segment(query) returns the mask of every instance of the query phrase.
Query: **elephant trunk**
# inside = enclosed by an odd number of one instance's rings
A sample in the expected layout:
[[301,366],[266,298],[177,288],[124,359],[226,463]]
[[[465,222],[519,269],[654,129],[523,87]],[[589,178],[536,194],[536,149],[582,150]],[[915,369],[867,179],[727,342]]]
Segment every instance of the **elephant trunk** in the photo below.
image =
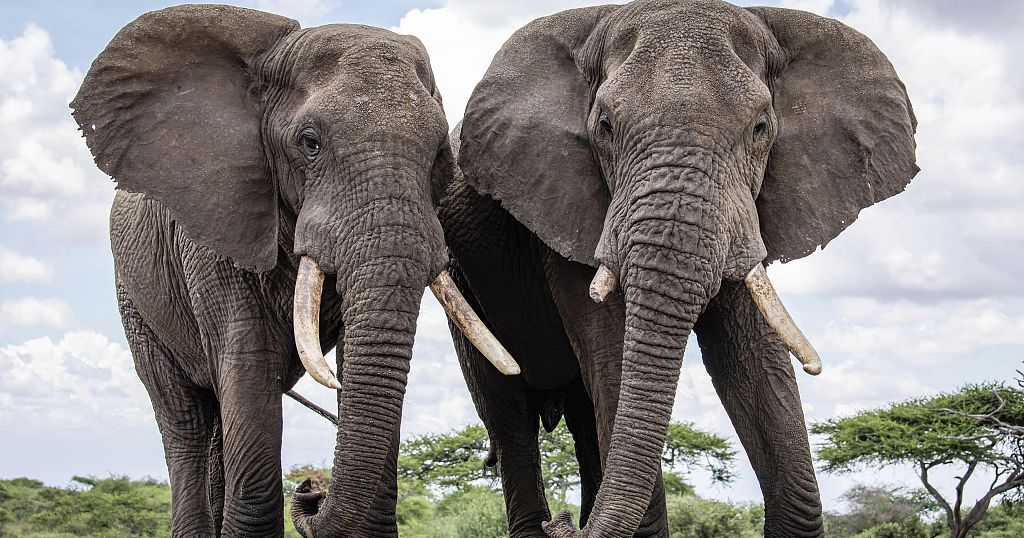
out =
[[[320,308],[324,275],[313,259],[303,256],[297,274],[293,316],[296,347],[303,366],[313,379],[330,389],[342,389],[341,385],[323,357],[319,327]],[[431,284],[430,288],[449,317],[468,339],[495,368],[505,375],[517,375],[521,372],[518,364],[482,321],[458,289],[447,271],[442,271]]]
[[[396,449],[405,390],[418,314],[426,277],[401,278],[382,283],[382,275],[425,275],[429,269],[422,263],[411,259],[383,257],[363,264],[348,278],[343,316],[344,332],[338,355],[339,377],[338,415],[339,421],[332,476],[326,495],[310,491],[306,483],[293,496],[292,517],[297,529],[307,537],[350,536],[355,528],[366,528],[366,521],[380,519],[369,513],[373,509],[373,502],[394,478],[384,474],[395,474],[391,460]],[[389,514],[378,514],[386,519]]]
[[[470,308],[443,269],[447,260],[441,227],[426,191],[394,192],[393,185],[417,185],[428,172],[405,169],[399,162],[364,172],[361,181],[327,183],[330,187],[357,184],[369,186],[345,192],[308,190],[296,227],[296,251],[304,254],[299,263],[294,304],[296,346],[304,366],[315,380],[339,391],[337,440],[332,475],[326,494],[312,491],[306,482],[294,493],[291,510],[295,527],[306,537],[350,536],[357,531],[390,536],[395,529],[396,462],[404,394],[421,299],[428,284],[457,325],[494,365],[505,374],[517,374],[520,368]],[[323,359],[319,329],[320,304],[323,270],[336,273],[343,331],[337,353],[337,377]],[[333,208],[331,200],[344,200],[350,207]]]
[[[648,506],[661,463],[661,456],[670,419],[685,346],[692,328],[709,297],[714,280],[712,270],[696,271],[687,275],[672,274],[659,267],[655,260],[666,253],[655,247],[635,248],[623,265],[626,314],[620,394],[602,486],[590,522],[593,536],[631,536],[640,523]],[[705,263],[700,256],[677,251],[670,254],[687,265],[698,267]]]
[[[611,242],[618,247],[606,250],[614,259],[603,259],[610,267],[619,267],[619,279],[608,269],[600,270],[591,289],[593,299],[602,299],[620,280],[626,308],[620,393],[602,484],[585,530],[585,536],[631,537],[642,521],[660,470],[661,456],[670,419],[685,346],[697,318],[716,291],[722,275],[723,250],[716,234],[714,214],[703,221],[681,221],[678,210],[681,205],[697,204],[705,208],[707,193],[691,193],[673,189],[670,193],[660,185],[675,184],[681,175],[702,174],[698,169],[672,168],[652,172],[644,183],[647,193],[636,194],[622,213],[623,231]],[[567,529],[564,521],[556,519],[545,528],[551,536],[572,536],[577,533]]]
[[[645,177],[629,184],[629,203],[615,208],[615,222],[609,221],[597,253],[606,266],[598,270],[591,287],[591,297],[599,302],[621,282],[626,309],[620,393],[601,487],[583,536],[631,537],[643,520],[660,470],[662,452],[674,402],[685,346],[699,316],[718,292],[725,274],[734,279],[743,277],[758,307],[779,320],[769,322],[773,329],[788,334],[782,340],[801,358],[809,372],[821,367],[816,355],[781,306],[762,271],[749,269],[761,266],[757,248],[736,248],[735,237],[729,237],[729,214],[724,203],[727,198],[703,169],[696,167],[657,167],[644,173]],[[548,534],[555,537],[578,535],[562,517],[547,525]],[[684,208],[703,208],[695,215]]]
[[[338,390],[338,424],[332,474],[326,493],[313,492],[305,483],[294,494],[291,509],[292,521],[303,536],[322,538],[350,536],[357,531],[387,534],[394,529],[395,463],[404,397],[418,315],[425,287],[443,270],[447,258],[440,225],[433,211],[426,180],[429,176],[428,158],[422,168],[397,157],[387,158],[375,153],[373,159],[338,158],[346,162],[361,162],[367,167],[344,176],[307,183],[295,230],[295,251],[301,255],[294,302],[296,348],[304,365],[315,380]],[[321,339],[319,319],[322,272],[335,274],[338,302],[332,305],[331,320],[341,319],[341,332],[337,344],[337,377],[323,359],[321,345],[332,343],[330,337]],[[331,332],[338,327],[323,325],[324,330]],[[416,187],[399,191],[396,186]]]

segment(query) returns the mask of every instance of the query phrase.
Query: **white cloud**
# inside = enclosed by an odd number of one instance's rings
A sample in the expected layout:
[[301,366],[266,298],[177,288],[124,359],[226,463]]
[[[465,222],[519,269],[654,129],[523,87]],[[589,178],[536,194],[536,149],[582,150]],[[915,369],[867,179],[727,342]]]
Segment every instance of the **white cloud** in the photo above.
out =
[[872,299],[844,299],[835,303],[837,321],[828,324],[822,333],[817,336],[816,342],[823,352],[839,353],[856,358],[872,357],[910,365],[936,365],[975,356],[983,349],[1002,346],[1024,346],[1024,315],[1012,315],[1008,306],[992,299],[948,300],[933,304],[920,304],[904,301],[885,302]]
[[476,2],[465,0],[450,0],[443,7],[430,9],[415,9],[408,12],[392,30],[399,33],[414,35],[423,42],[430,55],[433,72],[444,101],[445,111],[451,128],[462,118],[466,104],[476,83],[482,78],[494,55],[514,31],[537,17],[548,15],[561,10],[589,4],[582,1],[563,1],[545,2],[537,0],[511,3],[493,2]]
[[151,407],[146,393],[135,372],[131,355],[125,347],[95,332],[79,331],[65,333],[58,342],[47,337],[30,340],[19,344],[0,347],[0,425],[6,430],[14,424],[30,425],[36,428],[66,424],[87,425],[96,432],[128,426],[155,428]]
[[29,256],[24,255],[0,245],[0,284],[23,283],[42,283],[49,282],[56,274],[54,267],[50,264]]
[[307,27],[317,24],[323,17],[339,7],[343,2],[328,0],[252,0],[252,6],[257,9],[274,13],[298,20],[302,25]]
[[49,35],[45,30],[30,23],[20,37],[6,41],[0,40],[0,197],[6,220],[57,231],[59,237],[73,241],[100,242],[106,236],[108,205],[113,195],[113,182],[96,168],[67,106],[77,91],[83,75],[56,58]]
[[730,421],[720,401],[705,367],[699,362],[700,352],[696,345],[689,345],[684,357],[684,364],[679,380],[673,412],[673,420],[693,423],[700,428],[728,436],[734,437]]
[[49,298],[24,297],[0,301],[0,332],[6,327],[33,328],[65,329],[77,323],[71,306],[61,300]]

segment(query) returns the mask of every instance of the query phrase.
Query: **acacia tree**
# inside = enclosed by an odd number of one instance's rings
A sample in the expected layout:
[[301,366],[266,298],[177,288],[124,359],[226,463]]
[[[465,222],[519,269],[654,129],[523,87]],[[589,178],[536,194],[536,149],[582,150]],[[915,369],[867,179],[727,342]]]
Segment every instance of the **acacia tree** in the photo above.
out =
[[[498,488],[496,472],[483,464],[488,457],[488,440],[485,428],[481,425],[472,425],[446,434],[421,436],[402,443],[398,465],[399,480],[421,484],[444,492],[463,489],[471,485]],[[735,454],[727,440],[714,434],[697,429],[691,424],[671,423],[663,458],[667,487],[676,483],[675,489],[689,490],[682,477],[692,468],[699,467],[707,470],[715,482],[730,482],[733,477],[731,467]],[[551,432],[540,431],[539,442],[543,476],[553,499],[565,505],[568,491],[580,485],[579,470],[572,437],[563,422]]]
[[[826,472],[850,472],[862,467],[883,467],[891,465],[913,465],[925,488],[945,512],[952,538],[963,538],[985,515],[993,499],[1024,486],[1024,390],[997,383],[969,385],[954,393],[903,402],[879,410],[863,412],[847,418],[837,418],[814,424],[810,432],[826,437],[817,452]],[[947,500],[930,480],[929,472],[943,465],[958,466],[964,470],[957,478],[953,498]],[[979,469],[990,470],[994,476],[985,493],[969,510],[964,507],[963,489]]]

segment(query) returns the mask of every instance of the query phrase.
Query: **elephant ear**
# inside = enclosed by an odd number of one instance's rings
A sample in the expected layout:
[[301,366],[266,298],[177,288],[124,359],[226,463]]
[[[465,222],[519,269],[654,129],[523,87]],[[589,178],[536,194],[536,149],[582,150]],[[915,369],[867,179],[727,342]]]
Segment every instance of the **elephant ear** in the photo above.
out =
[[591,87],[573,59],[601,18],[618,6],[600,6],[566,11],[534,21],[519,30],[504,44],[470,98],[462,124],[461,145],[458,162],[469,184],[480,193],[490,195],[553,250],[572,260],[593,265],[593,257],[602,229],[609,198],[589,143],[586,124],[591,105]]
[[860,210],[903,191],[919,169],[915,163],[915,140],[916,120],[904,86],[888,59],[867,37],[837,21],[796,10],[757,7],[749,9],[764,20],[782,48],[782,59],[774,74],[774,108],[779,121],[779,133],[770,155],[761,193],[757,201],[761,230],[768,252],[768,261],[798,259],[825,245],[856,220]]
[[225,6],[187,5],[147,13],[125,26],[94,61],[70,107],[99,168],[114,178],[119,189],[140,193],[163,204],[193,240],[245,268],[266,271],[277,263],[277,199],[260,138],[261,106],[251,95],[253,61],[298,27],[297,21],[252,10]]

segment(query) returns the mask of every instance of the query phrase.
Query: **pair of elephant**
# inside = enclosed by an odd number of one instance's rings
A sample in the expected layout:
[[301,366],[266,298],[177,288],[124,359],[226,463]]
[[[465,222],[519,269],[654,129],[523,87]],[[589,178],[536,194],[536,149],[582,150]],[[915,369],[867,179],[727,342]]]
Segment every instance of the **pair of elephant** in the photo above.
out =
[[[302,487],[293,496],[292,519],[305,536],[395,536],[396,464],[402,408],[419,304],[428,283],[447,307],[462,369],[498,460],[512,536],[664,536],[666,525],[659,461],[687,338],[696,331],[708,371],[760,481],[766,504],[765,536],[821,536],[821,508],[789,349],[814,373],[818,359],[771,291],[762,263],[804,257],[850,225],[861,209],[902,191],[915,173],[915,119],[904,88],[885,56],[864,36],[833,20],[794,10],[738,7],[714,0],[638,0],[630,4],[570,10],[536,20],[508,39],[472,95],[463,122],[450,135],[425,49],[417,39],[359,25],[331,25],[306,29],[283,17],[227,6],[180,6],[146,14],[122,29],[92,65],[71,107],[99,167],[118,181],[110,225],[119,304],[138,373],[149,392],[162,436],[172,489],[174,535],[281,536],[281,396],[305,372],[338,391],[339,425],[331,480],[325,493]],[[538,421],[549,429],[564,417],[575,439],[582,477],[581,530],[563,513],[552,519],[544,497],[537,450]],[[337,346],[337,376],[326,366],[321,350]]]

